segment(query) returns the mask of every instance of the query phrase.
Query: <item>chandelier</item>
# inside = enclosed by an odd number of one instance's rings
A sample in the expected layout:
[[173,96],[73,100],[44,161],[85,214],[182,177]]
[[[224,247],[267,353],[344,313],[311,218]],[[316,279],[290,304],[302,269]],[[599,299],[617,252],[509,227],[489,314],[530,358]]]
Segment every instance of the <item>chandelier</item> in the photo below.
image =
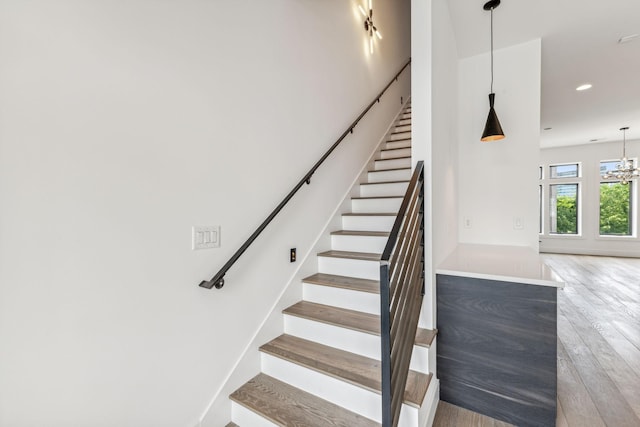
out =
[[634,167],[633,160],[627,159],[626,154],[626,132],[630,127],[624,127],[619,130],[623,131],[623,148],[622,157],[619,164],[617,164],[616,169],[608,171],[601,177],[606,180],[617,181],[624,185],[628,184],[630,180],[638,178],[640,175],[640,170]]

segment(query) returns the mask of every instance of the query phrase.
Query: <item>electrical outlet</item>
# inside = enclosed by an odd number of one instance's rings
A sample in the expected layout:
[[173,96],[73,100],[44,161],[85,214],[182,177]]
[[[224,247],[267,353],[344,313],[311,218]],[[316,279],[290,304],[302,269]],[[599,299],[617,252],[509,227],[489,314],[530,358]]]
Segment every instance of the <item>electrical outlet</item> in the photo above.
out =
[[292,263],[296,261],[296,248],[291,248],[290,251],[290,262]]
[[220,248],[220,226],[192,226],[192,250],[197,250],[215,248]]
[[519,230],[525,229],[524,228],[524,223],[522,218],[520,217],[514,217],[513,224],[514,229]]
[[472,228],[472,221],[470,217],[464,217],[463,220],[463,226],[465,229],[469,229]]

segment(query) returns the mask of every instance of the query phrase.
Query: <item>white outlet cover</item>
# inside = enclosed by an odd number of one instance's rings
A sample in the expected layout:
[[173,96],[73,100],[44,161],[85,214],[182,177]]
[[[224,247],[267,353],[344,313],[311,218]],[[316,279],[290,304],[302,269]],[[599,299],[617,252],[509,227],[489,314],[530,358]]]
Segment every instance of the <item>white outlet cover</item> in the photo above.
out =
[[222,228],[219,225],[215,226],[192,226],[192,250],[196,250],[216,248],[220,248],[220,228]]

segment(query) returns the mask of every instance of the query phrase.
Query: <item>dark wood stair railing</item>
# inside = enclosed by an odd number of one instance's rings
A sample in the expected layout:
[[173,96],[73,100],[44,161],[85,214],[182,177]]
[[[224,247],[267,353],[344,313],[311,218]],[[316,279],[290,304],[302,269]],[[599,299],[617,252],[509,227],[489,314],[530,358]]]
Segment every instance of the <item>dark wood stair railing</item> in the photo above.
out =
[[409,59],[378,95],[373,100],[353,122],[349,126],[338,139],[304,176],[272,212],[251,235],[247,240],[224,265],[212,279],[208,281],[202,281],[198,286],[209,289],[214,288],[219,289],[223,287],[225,282],[224,277],[227,272],[247,249],[284,207],[305,183],[310,184],[311,178],[315,172],[320,166],[338,146],[354,129],[359,122],[380,99],[392,84],[397,81],[400,75],[411,63],[411,59]]
[[403,402],[415,334],[417,329],[424,289],[424,177],[424,165],[422,161],[417,164],[380,261],[381,346],[382,354],[382,427],[394,427],[398,425],[401,407]]

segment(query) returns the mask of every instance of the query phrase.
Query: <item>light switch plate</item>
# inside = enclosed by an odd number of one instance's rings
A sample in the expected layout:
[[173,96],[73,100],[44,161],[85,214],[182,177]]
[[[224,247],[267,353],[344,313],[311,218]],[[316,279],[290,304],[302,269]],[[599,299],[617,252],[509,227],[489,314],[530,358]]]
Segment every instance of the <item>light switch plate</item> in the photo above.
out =
[[215,226],[192,226],[192,250],[197,250],[215,248],[220,248],[220,228],[222,228],[219,225]]

